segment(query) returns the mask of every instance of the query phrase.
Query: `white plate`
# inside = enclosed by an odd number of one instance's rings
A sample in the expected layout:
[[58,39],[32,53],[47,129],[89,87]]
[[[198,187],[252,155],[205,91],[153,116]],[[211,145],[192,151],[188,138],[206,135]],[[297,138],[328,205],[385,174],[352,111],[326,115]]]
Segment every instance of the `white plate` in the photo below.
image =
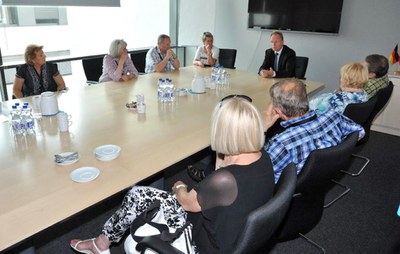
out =
[[114,145],[109,144],[111,145],[105,145],[97,147],[94,152],[95,152],[96,157],[111,157],[118,156],[121,150],[122,149],[118,146]]
[[99,169],[98,169],[94,167],[82,167],[76,169],[70,173],[70,176],[72,180],[79,183],[83,183],[91,181],[97,178],[100,173]]
[[[78,161],[79,161],[80,158],[79,153],[76,159],[69,160],[63,161],[65,162],[58,163],[56,162],[57,165],[69,165],[74,163]],[[63,152],[65,153],[61,153],[58,155],[63,156],[67,156],[72,154],[74,152]]]

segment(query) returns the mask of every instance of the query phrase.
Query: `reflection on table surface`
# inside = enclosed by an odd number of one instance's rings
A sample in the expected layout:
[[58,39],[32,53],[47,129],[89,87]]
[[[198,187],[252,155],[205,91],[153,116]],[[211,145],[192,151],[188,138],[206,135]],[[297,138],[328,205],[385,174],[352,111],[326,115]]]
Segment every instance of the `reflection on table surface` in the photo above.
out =
[[[80,87],[69,84],[70,88],[67,93],[57,93],[59,109],[71,115],[73,120],[68,132],[59,132],[56,117],[43,117],[36,122],[36,135],[18,136],[13,135],[8,122],[0,123],[0,204],[0,221],[1,227],[0,250],[3,250],[51,226],[116,193],[209,146],[210,118],[213,107],[220,99],[229,94],[245,94],[250,96],[257,107],[262,111],[269,101],[268,89],[277,80],[260,78],[257,74],[234,70],[227,70],[230,74],[230,86],[218,87],[214,90],[207,90],[206,94],[180,96],[174,103],[159,103],[157,99],[157,79],[169,77],[178,88],[191,88],[191,82],[195,75],[210,76],[211,68],[187,67],[173,73],[156,73],[149,75],[141,75],[136,79],[126,82],[108,82],[96,85]],[[70,179],[70,173],[75,169],[86,166],[94,167],[100,169],[100,175],[93,181],[86,183],[76,183]],[[121,147],[121,154],[117,159],[109,161],[96,160],[93,149],[104,144],[115,144]],[[54,163],[54,154],[77,151],[81,158],[74,164],[62,166]],[[146,105],[146,114],[140,114],[125,107],[126,103],[136,100],[136,94],[143,94]],[[310,93],[323,86],[322,83],[306,81]],[[3,107],[10,107],[15,101],[3,102]],[[24,102],[31,102],[31,96],[17,101]]]

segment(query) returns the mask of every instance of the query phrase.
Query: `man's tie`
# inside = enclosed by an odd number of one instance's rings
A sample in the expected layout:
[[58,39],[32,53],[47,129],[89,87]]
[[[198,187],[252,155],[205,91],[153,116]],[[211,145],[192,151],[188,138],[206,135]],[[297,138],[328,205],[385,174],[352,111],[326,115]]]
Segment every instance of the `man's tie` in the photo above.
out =
[[279,56],[278,58],[279,54],[279,53],[276,52],[275,54],[274,69],[276,72],[278,69],[278,64]]

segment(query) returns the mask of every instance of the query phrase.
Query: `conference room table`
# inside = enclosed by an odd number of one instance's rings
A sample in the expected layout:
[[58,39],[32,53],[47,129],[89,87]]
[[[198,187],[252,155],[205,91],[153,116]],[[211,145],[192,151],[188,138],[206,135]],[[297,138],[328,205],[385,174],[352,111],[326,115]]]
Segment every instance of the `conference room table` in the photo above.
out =
[[[158,103],[157,92],[157,82],[159,78],[171,78],[177,88],[191,89],[192,79],[196,76],[211,76],[211,68],[183,67],[178,71],[141,75],[137,78],[126,82],[107,82],[90,86],[78,84],[66,84],[71,88],[66,92],[56,92],[59,109],[69,114],[71,123],[68,132],[59,132],[56,116],[48,117],[42,116],[36,123],[34,135],[13,135],[9,122],[0,123],[0,251],[8,249],[44,230],[92,206],[125,189],[202,150],[210,145],[210,127],[212,110],[219,100],[228,94],[245,94],[251,97],[260,111],[264,110],[269,102],[269,87],[278,79],[264,79],[253,73],[238,70],[228,69],[230,84],[207,90],[205,94],[189,94],[178,97],[174,103]],[[70,173],[75,169],[87,166],[99,168],[100,174],[95,180],[84,183],[78,183],[71,180]],[[100,145],[115,144],[122,148],[119,158],[109,161],[101,161],[95,158],[94,149]],[[53,155],[70,151],[78,152],[80,157],[76,163],[69,165],[56,165]],[[144,94],[146,109],[144,115],[126,108],[125,103],[136,100],[136,94]],[[311,93],[323,87],[323,83],[306,80],[307,92]],[[33,102],[31,97],[3,102],[3,107],[9,108],[16,102]]]

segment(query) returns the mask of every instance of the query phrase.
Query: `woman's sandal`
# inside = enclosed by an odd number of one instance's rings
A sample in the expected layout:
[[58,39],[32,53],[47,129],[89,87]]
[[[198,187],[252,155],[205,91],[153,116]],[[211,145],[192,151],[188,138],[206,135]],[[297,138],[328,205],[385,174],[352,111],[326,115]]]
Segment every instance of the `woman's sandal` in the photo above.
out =
[[110,250],[109,249],[102,251],[98,248],[95,242],[96,237],[91,239],[85,240],[78,240],[73,246],[72,242],[70,245],[72,249],[73,248],[76,251],[80,253],[87,254],[95,254],[90,250],[81,250],[77,249],[77,246],[81,243],[87,241],[92,241],[94,247],[98,252],[100,254],[110,254]]
[[198,182],[202,181],[205,177],[205,174],[203,169],[199,169],[191,165],[190,164],[187,168],[187,172],[190,177],[195,181]]

